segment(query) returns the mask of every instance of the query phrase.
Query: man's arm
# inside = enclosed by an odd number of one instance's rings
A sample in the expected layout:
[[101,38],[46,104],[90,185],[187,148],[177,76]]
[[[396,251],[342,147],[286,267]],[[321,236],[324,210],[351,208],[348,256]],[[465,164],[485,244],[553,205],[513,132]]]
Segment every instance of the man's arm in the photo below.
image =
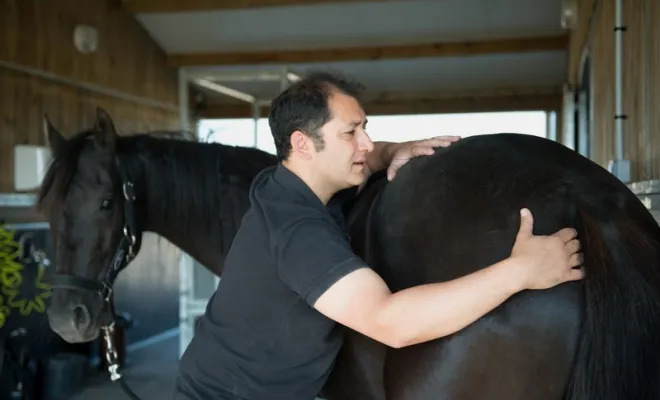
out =
[[383,280],[370,268],[359,269],[342,278],[319,298],[314,307],[328,317],[344,325],[391,347],[398,348],[424,342],[449,335],[464,328],[502,303],[512,295],[522,289],[522,285],[514,272],[515,268],[513,260],[507,260],[454,281],[417,286],[392,294]]
[[510,258],[474,273],[452,281],[418,286],[392,294],[382,279],[370,269],[366,268],[356,270],[344,276],[322,294],[314,304],[315,308],[328,317],[365,335],[392,347],[403,347],[442,337],[457,332],[475,321],[502,303],[513,294],[524,289],[545,289],[567,281],[582,279],[583,271],[572,268],[580,265],[579,242],[574,238],[575,232],[568,228],[550,236],[532,236],[532,216],[528,214],[523,216],[520,230]]

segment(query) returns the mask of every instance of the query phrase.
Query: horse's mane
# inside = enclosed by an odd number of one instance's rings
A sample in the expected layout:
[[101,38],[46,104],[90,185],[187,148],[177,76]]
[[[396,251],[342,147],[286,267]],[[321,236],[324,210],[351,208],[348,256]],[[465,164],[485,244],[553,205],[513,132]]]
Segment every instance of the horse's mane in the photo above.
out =
[[[123,166],[132,180],[139,173],[149,177],[148,190],[152,196],[163,198],[160,193],[167,191],[172,201],[162,207],[167,207],[168,214],[175,210],[190,209],[191,202],[199,212],[214,213],[218,208],[217,200],[231,194],[229,186],[247,192],[254,176],[265,167],[276,163],[276,156],[257,149],[183,140],[177,131],[152,131],[117,137],[116,152],[120,158]],[[91,131],[87,130],[80,133],[65,142],[55,153],[38,194],[37,206],[41,207],[47,195],[62,202],[77,172],[79,159],[85,148],[90,142]],[[209,222],[215,220],[216,216],[208,215]]]
[[[144,135],[137,135],[121,139],[117,144],[117,150],[122,156],[122,160],[130,176],[131,172],[143,168],[142,175],[148,176],[147,189],[153,199],[168,199],[168,201],[149,204],[153,211],[158,215],[166,215],[179,221],[182,231],[191,233],[201,231],[217,236],[233,235],[232,228],[226,232],[218,232],[217,229],[226,229],[238,221],[243,216],[238,211],[247,200],[247,193],[254,177],[264,168],[276,164],[276,157],[263,151],[252,148],[230,146],[214,143],[202,143],[169,139]],[[222,223],[218,225],[219,216]]]

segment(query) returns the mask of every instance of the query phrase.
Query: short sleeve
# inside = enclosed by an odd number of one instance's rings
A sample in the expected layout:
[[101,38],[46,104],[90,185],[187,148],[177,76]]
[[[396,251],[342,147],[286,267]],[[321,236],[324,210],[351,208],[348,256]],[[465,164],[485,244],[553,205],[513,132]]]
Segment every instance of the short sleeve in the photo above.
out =
[[278,241],[277,254],[278,271],[280,278],[289,288],[301,296],[308,304],[313,305],[324,292],[340,279],[349,273],[360,268],[367,267],[366,263],[358,256],[354,254],[344,233],[329,221],[320,218],[301,220],[285,230]]

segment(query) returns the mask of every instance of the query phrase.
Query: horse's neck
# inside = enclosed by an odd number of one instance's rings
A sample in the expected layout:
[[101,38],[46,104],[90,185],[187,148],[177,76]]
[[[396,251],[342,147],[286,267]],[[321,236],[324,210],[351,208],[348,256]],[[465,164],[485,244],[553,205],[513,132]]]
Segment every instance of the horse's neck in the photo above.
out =
[[374,233],[374,220],[377,216],[376,210],[378,206],[378,202],[383,191],[388,182],[386,178],[386,171],[382,171],[374,174],[353,201],[347,205],[345,210],[346,214],[348,230],[352,239],[351,244],[353,251],[367,262],[373,269],[377,270],[382,267],[375,242]]
[[144,200],[138,207],[143,214],[143,230],[157,233],[176,245],[218,276],[223,268],[223,261],[248,205],[248,192],[251,181],[260,170],[276,162],[271,157],[247,148],[237,148],[213,144],[174,141],[150,140],[148,146],[140,146],[139,167],[133,169],[141,176],[135,177],[138,193],[142,192]]

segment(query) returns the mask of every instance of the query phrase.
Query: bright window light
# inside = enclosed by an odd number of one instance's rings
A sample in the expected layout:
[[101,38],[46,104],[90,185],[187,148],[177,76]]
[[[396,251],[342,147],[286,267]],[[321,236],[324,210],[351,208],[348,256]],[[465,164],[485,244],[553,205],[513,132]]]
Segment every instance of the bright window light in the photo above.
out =
[[[367,131],[373,141],[386,141],[397,142],[421,139],[439,135],[456,135],[466,137],[483,134],[500,133],[520,133],[543,137],[548,137],[546,112],[542,111],[524,112],[502,112],[451,114],[377,116],[370,116]],[[254,119],[207,119],[199,122],[199,136],[203,141],[216,142],[236,146],[256,147],[260,149],[275,154],[275,148],[266,117],[257,121],[257,139],[255,144]]]

